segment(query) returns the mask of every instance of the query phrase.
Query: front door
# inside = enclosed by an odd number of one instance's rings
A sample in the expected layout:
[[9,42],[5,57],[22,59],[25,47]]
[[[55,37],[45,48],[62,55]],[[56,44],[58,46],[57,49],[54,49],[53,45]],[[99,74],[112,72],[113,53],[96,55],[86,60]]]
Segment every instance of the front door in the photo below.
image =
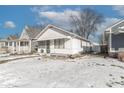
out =
[[50,40],[47,40],[46,43],[46,52],[49,53],[50,53]]

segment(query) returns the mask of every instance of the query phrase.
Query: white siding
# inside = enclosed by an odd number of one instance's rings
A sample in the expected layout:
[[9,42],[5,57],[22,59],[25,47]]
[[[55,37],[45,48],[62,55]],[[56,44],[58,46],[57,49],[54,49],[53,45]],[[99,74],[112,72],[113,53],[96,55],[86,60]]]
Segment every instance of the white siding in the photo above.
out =
[[[50,40],[50,53],[55,53],[70,54],[75,54],[81,52],[85,52],[84,49],[84,47],[89,46],[90,45],[89,42],[85,43],[87,42],[82,40],[75,38],[77,37],[74,38],[69,35],[70,36],[64,35],[66,34],[61,33],[58,31],[53,30],[53,29],[50,28],[48,29],[43,33],[42,34],[38,39],[37,41],[40,42],[41,41]],[[55,49],[54,44],[54,39],[65,39],[64,48],[65,49]],[[42,48],[39,46],[38,52],[41,52]],[[46,48],[42,49],[45,51],[46,51]],[[83,47],[81,46],[85,46]]]
[[[12,54],[16,53],[16,46],[14,46],[14,43],[17,43],[15,41],[12,41],[8,42],[8,52]],[[9,44],[12,43],[11,45]]]
[[7,49],[5,47],[5,42],[4,41],[0,41],[0,54],[8,52],[7,51]]
[[20,39],[27,39],[28,41],[29,37],[26,31],[24,30],[26,29],[24,29],[20,37]]
[[72,43],[73,41],[72,46],[73,54],[77,53],[82,52],[90,51],[90,43],[86,41],[81,40],[76,38],[73,38],[73,39]]
[[[54,46],[54,40],[50,40],[50,53],[55,53],[68,54],[72,54],[73,50],[72,52],[72,40],[70,39],[65,39],[64,49],[55,49]],[[41,50],[41,49],[39,46],[38,51],[40,54]],[[46,48],[42,48],[44,51],[45,54],[46,52]]]
[[65,43],[64,47],[65,45],[64,49],[54,49],[54,42],[52,42],[51,47],[51,53],[57,53],[68,54],[72,54],[72,40],[70,39],[65,39]]
[[79,39],[73,38],[72,41],[72,46],[73,54],[78,53],[81,51],[83,51],[83,48],[81,48],[81,41]]
[[62,38],[66,38],[68,37],[58,32],[51,29],[48,29],[48,30],[44,32],[42,36],[41,35],[39,39],[38,37],[38,41],[43,40],[48,40]]

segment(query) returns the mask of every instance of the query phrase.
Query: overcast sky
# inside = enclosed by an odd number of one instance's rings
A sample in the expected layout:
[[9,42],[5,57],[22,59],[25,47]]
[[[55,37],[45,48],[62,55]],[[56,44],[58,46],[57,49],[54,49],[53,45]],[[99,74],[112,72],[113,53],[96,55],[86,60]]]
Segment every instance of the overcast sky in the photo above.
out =
[[[86,8],[88,7],[93,9],[99,13],[103,14],[104,18],[105,16],[105,21],[99,28],[98,33],[96,33],[96,36],[100,34],[104,31],[106,27],[116,22],[121,19],[123,19],[124,13],[124,6],[69,6],[71,5],[65,6],[59,6],[61,5],[55,6],[49,6],[43,5],[45,6],[0,6],[0,37],[4,38],[8,36],[9,35],[17,33],[21,33],[25,25],[37,25],[47,23],[58,24],[56,25],[63,27],[61,28],[69,29],[71,28],[69,24],[69,19],[71,14],[78,15],[78,11],[82,8]],[[97,38],[91,37],[95,39]]]

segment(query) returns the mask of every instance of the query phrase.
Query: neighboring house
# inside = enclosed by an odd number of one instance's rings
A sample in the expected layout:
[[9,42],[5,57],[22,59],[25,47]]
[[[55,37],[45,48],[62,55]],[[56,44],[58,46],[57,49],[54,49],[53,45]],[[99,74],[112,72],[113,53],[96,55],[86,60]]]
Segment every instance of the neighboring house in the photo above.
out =
[[16,40],[18,37],[14,35],[10,35],[7,39],[8,40]]
[[3,53],[10,53],[14,54],[16,49],[16,47],[17,37],[13,35],[10,35],[8,38],[0,40],[0,49],[1,51],[0,52]]
[[98,43],[92,42],[92,52],[96,53],[100,53],[101,51],[101,45]]
[[[4,44],[5,47],[7,47],[6,53],[7,52],[11,54],[25,54],[34,52],[38,51],[36,50],[37,46],[37,43],[35,39],[35,37],[39,34],[41,30],[39,29],[37,29],[33,27],[25,26],[25,27],[22,32],[20,37],[18,38],[15,36],[10,35],[6,40],[0,40],[0,46],[1,48]],[[3,51],[3,48],[2,49]]]
[[6,46],[6,39],[1,39],[0,42],[0,54],[7,53],[8,50]]
[[21,37],[12,36],[12,35],[8,37],[8,38],[4,40],[0,40],[0,48],[1,50],[5,50],[6,53],[15,54],[25,54],[37,52],[43,54],[41,53],[56,54],[75,54],[88,52],[92,51],[93,48],[95,52],[96,51],[93,46],[95,45],[88,40],[78,35],[65,30],[56,26],[52,25],[47,25],[42,31],[42,28],[34,28],[36,27],[25,26],[25,27],[22,32],[20,36]]
[[82,52],[90,51],[91,43],[89,40],[85,39],[80,36],[65,30],[56,26],[52,25],[49,25],[45,27],[36,37],[38,44],[38,53],[43,53],[58,54],[76,54]]
[[112,53],[112,55],[119,52],[124,52],[124,20],[122,20],[114,24],[107,28],[105,32],[104,33],[104,45],[105,43],[108,47],[108,51],[111,56]]
[[26,53],[37,52],[37,45],[38,45],[35,38],[41,31],[41,29],[33,27],[25,26],[25,28],[23,30],[19,39],[20,43],[20,49],[19,47],[20,51],[21,55],[22,53]]
[[5,44],[7,48],[7,52],[13,54],[17,52],[18,47],[17,46],[17,42],[18,40],[17,39],[19,38],[14,35],[10,35],[6,40],[5,43],[7,44]]

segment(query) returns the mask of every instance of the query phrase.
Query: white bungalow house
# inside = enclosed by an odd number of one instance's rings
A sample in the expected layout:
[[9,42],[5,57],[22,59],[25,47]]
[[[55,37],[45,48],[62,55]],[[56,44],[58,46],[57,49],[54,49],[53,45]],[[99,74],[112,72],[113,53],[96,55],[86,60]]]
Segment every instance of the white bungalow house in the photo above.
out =
[[6,40],[7,39],[1,39],[0,42],[0,54],[2,54],[7,53]]
[[104,35],[104,45],[105,43],[108,47],[108,51],[110,55],[116,54],[116,53],[120,52],[124,52],[124,20],[120,20],[122,21],[119,21],[116,23],[110,26],[105,30]]
[[82,52],[90,51],[91,42],[89,40],[85,39],[80,36],[65,30],[56,26],[52,25],[49,25],[47,26],[37,35],[35,39],[37,40],[38,44],[38,53],[43,53],[58,54],[76,54]]
[[18,53],[19,55],[19,50],[20,42],[19,44],[20,41],[16,36],[12,35],[11,34],[8,38],[1,40],[0,41],[2,45],[1,46],[1,50],[5,53],[15,54]]
[[35,38],[41,31],[41,29],[38,29],[33,27],[25,26],[25,28],[24,28],[18,41],[18,43],[21,43],[18,45],[21,45],[17,48],[19,49],[19,53],[22,53],[20,54],[25,53],[30,53],[38,51],[37,50],[37,45],[38,45]]
[[[3,50],[5,50],[3,51],[11,54],[24,54],[34,52],[36,51],[37,42],[36,41],[34,38],[39,34],[41,30],[39,29],[38,29],[31,27],[25,26],[25,27],[22,32],[20,37],[18,38],[17,38],[14,36],[10,36],[6,39],[4,40],[0,40],[0,49]],[[3,48],[6,47],[6,50]]]

